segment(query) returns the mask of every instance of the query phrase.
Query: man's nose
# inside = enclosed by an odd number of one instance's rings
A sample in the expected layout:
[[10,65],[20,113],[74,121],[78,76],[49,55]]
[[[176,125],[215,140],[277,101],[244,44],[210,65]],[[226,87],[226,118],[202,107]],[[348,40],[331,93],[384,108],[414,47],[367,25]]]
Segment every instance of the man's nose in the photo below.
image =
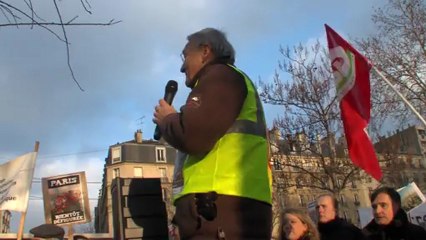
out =
[[182,67],[181,65],[180,71],[181,73],[185,73],[186,67],[185,68],[185,63],[182,63]]

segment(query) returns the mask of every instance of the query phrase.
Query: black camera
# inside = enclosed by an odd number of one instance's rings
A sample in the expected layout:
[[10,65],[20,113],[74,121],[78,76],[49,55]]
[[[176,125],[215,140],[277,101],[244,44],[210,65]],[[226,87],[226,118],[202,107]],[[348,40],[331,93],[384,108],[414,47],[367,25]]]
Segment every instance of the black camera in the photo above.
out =
[[217,199],[217,193],[215,192],[210,192],[206,193],[199,193],[195,194],[195,202],[198,214],[208,221],[212,221],[216,218],[217,214],[217,208],[215,202]]

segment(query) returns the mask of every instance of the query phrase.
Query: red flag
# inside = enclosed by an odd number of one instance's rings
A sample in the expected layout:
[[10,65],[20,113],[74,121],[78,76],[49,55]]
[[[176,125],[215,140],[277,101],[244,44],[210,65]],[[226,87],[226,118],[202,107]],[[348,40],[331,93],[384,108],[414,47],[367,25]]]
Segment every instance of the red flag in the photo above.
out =
[[367,133],[367,126],[370,120],[370,111],[371,107],[370,96],[370,86],[369,73],[371,66],[367,58],[362,55],[332,29],[327,25],[325,25],[330,56],[332,68],[336,83],[336,93],[340,101],[341,118],[342,118],[350,158],[355,165],[360,167],[377,180],[381,180],[382,174],[375,152],[373,145]]

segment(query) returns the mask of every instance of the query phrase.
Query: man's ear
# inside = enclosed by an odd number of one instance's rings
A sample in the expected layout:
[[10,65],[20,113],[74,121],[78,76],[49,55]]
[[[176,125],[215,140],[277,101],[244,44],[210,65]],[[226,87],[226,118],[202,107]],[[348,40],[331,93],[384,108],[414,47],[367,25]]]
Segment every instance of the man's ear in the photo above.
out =
[[202,50],[202,62],[204,63],[208,62],[212,59],[213,59],[214,55],[213,57],[213,52],[211,51],[211,47],[208,45],[204,45]]

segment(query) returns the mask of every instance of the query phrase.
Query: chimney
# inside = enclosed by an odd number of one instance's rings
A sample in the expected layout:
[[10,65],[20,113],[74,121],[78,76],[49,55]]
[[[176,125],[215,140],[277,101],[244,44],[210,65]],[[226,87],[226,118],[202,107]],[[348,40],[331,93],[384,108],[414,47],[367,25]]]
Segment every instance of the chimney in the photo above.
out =
[[135,133],[135,139],[136,143],[142,143],[142,132],[139,128]]

